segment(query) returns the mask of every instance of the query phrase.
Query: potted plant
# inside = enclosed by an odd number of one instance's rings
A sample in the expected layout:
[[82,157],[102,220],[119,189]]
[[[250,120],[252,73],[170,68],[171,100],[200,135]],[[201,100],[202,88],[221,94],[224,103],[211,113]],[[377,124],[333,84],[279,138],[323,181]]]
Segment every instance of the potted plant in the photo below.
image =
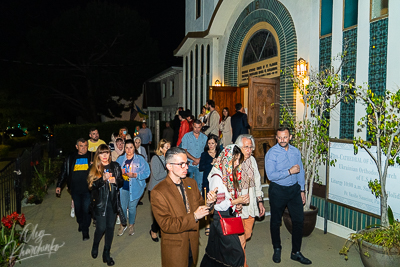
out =
[[36,167],[34,163],[32,165],[34,169],[34,175],[32,179],[31,188],[27,191],[29,191],[26,195],[27,203],[31,203],[38,204],[42,203],[43,200],[47,193],[49,185],[54,183],[56,179],[59,175],[62,162],[58,160],[53,161],[53,163],[49,157],[48,163],[43,160],[40,164],[36,161]]
[[[355,234],[350,235],[349,239],[340,252],[347,260],[347,252],[352,244],[357,244],[360,248],[361,254],[361,258],[365,266],[400,266],[400,229],[399,222],[394,220],[393,215],[387,201],[388,197],[386,190],[386,184],[388,167],[400,163],[400,118],[399,114],[400,104],[400,89],[395,92],[387,91],[382,95],[376,94],[369,89],[364,89],[357,92],[357,97],[365,103],[366,107],[367,116],[362,118],[357,124],[361,129],[366,129],[370,140],[366,140],[361,137],[355,138],[353,140],[355,153],[361,148],[367,152],[374,162],[377,168],[378,174],[378,179],[368,181],[368,185],[375,197],[380,199],[380,216],[381,224],[374,228],[363,230]],[[378,262],[383,263],[385,257],[392,265],[378,265]],[[380,250],[379,256],[372,256],[370,255]],[[375,249],[364,249],[367,246]],[[378,257],[379,260],[373,261]],[[391,254],[397,254],[397,257]]]
[[[354,90],[350,79],[343,80],[340,73],[343,65],[343,56],[336,58],[341,61],[338,68],[333,67],[320,72],[311,72],[308,82],[307,73],[293,73],[292,78],[294,85],[298,89],[304,109],[302,119],[297,122],[289,106],[285,103],[281,108],[281,115],[280,124],[288,126],[292,129],[292,144],[300,150],[305,174],[305,190],[306,202],[304,206],[305,218],[305,223],[303,232],[303,236],[309,236],[315,227],[316,217],[318,212],[317,208],[311,205],[314,183],[319,182],[319,178],[318,167],[326,163],[329,137],[330,111],[336,107],[341,102],[346,102],[353,98],[352,90]],[[285,225],[291,232],[291,221],[288,211],[285,211],[284,216]],[[328,163],[333,164],[334,160]],[[312,217],[308,218],[309,213]]]
[[24,242],[23,238],[21,238],[21,234],[22,230],[16,228],[16,225],[24,226],[25,222],[25,218],[24,214],[19,214],[15,212],[7,216],[4,216],[1,221],[1,226],[0,253],[0,266],[13,266],[18,260],[20,251],[23,246]]

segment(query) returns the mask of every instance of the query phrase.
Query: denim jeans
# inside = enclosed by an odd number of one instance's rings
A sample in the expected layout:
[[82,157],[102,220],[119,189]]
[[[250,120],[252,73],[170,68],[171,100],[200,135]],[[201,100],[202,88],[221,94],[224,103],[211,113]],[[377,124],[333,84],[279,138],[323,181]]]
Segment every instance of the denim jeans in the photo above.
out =
[[197,183],[199,191],[202,192],[203,173],[204,172],[200,172],[198,167],[190,166],[189,165],[188,172],[188,177],[192,178],[193,180],[193,176]]
[[130,201],[130,195],[129,190],[120,189],[120,197],[122,209],[126,217],[127,215],[127,207],[129,210],[129,224],[134,224],[135,222],[136,212],[136,208],[140,198]]
[[89,231],[89,227],[91,223],[91,214],[89,213],[90,199],[90,194],[89,192],[85,193],[76,194],[73,192],[71,192],[71,195],[74,202],[74,205],[76,217],[77,223],[78,221],[79,226],[83,233],[88,233]]

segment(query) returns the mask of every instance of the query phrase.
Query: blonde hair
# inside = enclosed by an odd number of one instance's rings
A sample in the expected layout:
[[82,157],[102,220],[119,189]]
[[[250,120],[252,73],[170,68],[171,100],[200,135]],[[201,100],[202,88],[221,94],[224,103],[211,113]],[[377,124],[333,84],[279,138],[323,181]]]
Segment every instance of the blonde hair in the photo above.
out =
[[156,151],[154,152],[159,156],[163,155],[161,151],[161,147],[162,149],[166,144],[171,143],[165,139],[161,139],[159,143]]
[[99,179],[103,176],[104,168],[103,164],[101,162],[100,157],[99,155],[103,153],[108,153],[110,156],[108,162],[109,163],[111,163],[111,153],[110,149],[107,145],[103,144],[101,144],[96,150],[92,166],[91,166],[88,177],[88,183],[89,189],[91,189],[94,181],[98,180]]

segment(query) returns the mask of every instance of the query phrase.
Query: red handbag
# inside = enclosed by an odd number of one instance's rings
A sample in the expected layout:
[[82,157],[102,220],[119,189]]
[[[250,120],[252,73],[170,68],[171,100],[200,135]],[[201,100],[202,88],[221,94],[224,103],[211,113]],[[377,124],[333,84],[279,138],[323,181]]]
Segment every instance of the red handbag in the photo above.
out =
[[223,234],[225,235],[240,234],[244,233],[244,229],[241,217],[222,218],[218,210],[218,213],[220,217],[220,222],[222,229]]

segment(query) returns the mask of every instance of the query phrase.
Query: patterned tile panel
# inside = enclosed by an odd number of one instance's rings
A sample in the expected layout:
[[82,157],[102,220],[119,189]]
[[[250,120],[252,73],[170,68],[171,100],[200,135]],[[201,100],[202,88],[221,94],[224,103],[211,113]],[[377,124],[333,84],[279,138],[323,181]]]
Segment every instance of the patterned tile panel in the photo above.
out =
[[[343,42],[342,53],[345,54],[343,67],[342,68],[342,80],[354,80],[355,83],[356,75],[357,51],[357,28],[354,28],[343,32]],[[353,139],[354,135],[354,129],[355,101],[351,100],[347,103],[342,102],[340,106],[340,130],[339,137],[342,139]]]
[[371,89],[375,94],[382,95],[386,92],[386,80],[387,58],[387,48],[388,26],[388,18],[384,19],[380,20],[370,23],[370,36],[369,59],[369,70],[368,83]]
[[326,36],[328,37],[321,38],[320,41],[319,61],[319,71],[322,71],[327,68],[330,68],[331,64],[332,38],[332,36]]

